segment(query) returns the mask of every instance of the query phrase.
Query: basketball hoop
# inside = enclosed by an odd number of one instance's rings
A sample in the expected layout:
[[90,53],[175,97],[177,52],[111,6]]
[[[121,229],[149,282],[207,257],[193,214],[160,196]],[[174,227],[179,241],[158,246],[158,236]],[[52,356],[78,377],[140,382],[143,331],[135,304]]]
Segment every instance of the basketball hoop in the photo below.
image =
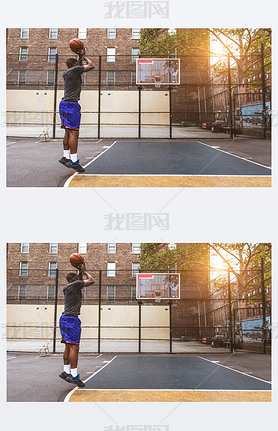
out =
[[156,296],[154,298],[157,303],[161,302],[162,297],[162,293],[164,292],[160,291],[155,291],[152,293]]
[[152,78],[154,82],[155,88],[160,88],[161,84],[161,82],[163,78],[162,76],[156,76],[152,77]]

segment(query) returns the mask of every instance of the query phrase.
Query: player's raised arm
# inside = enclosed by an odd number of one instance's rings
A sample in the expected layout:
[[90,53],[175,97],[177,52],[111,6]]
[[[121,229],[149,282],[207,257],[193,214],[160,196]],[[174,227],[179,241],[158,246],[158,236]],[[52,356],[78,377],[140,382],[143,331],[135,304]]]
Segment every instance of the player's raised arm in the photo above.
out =
[[87,278],[88,279],[84,280],[84,287],[94,284],[95,282],[94,278],[86,271],[85,266],[85,264],[82,268],[82,272]]
[[[85,56],[85,50],[81,51],[79,54],[81,57],[82,55],[81,60],[81,65],[82,63],[83,58],[87,64],[84,67],[83,65],[84,69],[84,72],[88,72],[90,70],[94,69],[95,67],[92,62],[89,58]],[[83,53],[84,51],[84,55]],[[80,62],[80,59],[79,60]]]

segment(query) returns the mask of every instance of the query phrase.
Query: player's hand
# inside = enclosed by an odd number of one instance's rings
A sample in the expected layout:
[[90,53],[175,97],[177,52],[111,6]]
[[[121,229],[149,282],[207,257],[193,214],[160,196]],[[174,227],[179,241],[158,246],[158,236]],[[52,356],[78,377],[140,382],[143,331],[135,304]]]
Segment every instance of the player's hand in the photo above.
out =
[[85,46],[84,49],[80,50],[78,53],[80,58],[82,58],[85,54]]

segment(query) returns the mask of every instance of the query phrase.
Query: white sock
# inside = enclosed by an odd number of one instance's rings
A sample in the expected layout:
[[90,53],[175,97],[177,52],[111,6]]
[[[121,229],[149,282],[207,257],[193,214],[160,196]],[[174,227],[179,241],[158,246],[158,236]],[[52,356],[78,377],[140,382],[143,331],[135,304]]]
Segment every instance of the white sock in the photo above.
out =
[[70,159],[70,150],[64,150],[63,152],[63,156],[68,159]]
[[77,368],[73,369],[71,369],[71,375],[74,377],[76,377],[78,373],[77,372]]
[[64,372],[67,372],[65,373],[70,374],[70,365],[64,365]]
[[77,153],[73,154],[70,154],[70,159],[71,157],[72,162],[76,162],[77,160]]

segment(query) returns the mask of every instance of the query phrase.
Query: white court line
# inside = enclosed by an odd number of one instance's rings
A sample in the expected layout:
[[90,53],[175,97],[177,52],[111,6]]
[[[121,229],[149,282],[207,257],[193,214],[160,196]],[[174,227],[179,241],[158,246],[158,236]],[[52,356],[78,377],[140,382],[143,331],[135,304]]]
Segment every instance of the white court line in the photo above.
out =
[[[241,374],[247,376],[247,377],[255,379],[261,381],[265,383],[272,384],[272,382],[270,381],[264,380],[254,376],[250,376],[249,374],[242,372],[227,366],[221,364],[217,364],[217,365],[230,370]],[[208,359],[204,358],[200,356],[196,356],[201,359],[202,359],[211,363],[215,363],[214,362]]]
[[[94,158],[89,162],[85,165],[84,164],[84,168],[85,168],[98,158],[111,148],[117,141],[114,141],[111,146],[104,150],[104,151]],[[64,187],[69,187],[69,184],[74,177],[79,173],[75,172],[72,176],[70,176],[66,182],[65,181]]]
[[[117,356],[114,356],[114,357],[92,375],[83,381],[86,383],[89,379],[97,374],[103,369],[111,363]],[[68,393],[64,401],[65,402],[69,402],[69,400],[72,394],[78,389],[80,388],[76,387]],[[89,390],[91,389],[81,388],[84,389]]]
[[[240,159],[259,166],[266,168],[271,169],[271,167],[264,165],[260,164],[260,163],[249,160],[245,158],[228,152],[220,149],[216,149],[214,148],[217,151],[222,152],[229,155]],[[213,148],[213,147],[200,141],[195,141],[202,145],[206,146],[210,148]]]

